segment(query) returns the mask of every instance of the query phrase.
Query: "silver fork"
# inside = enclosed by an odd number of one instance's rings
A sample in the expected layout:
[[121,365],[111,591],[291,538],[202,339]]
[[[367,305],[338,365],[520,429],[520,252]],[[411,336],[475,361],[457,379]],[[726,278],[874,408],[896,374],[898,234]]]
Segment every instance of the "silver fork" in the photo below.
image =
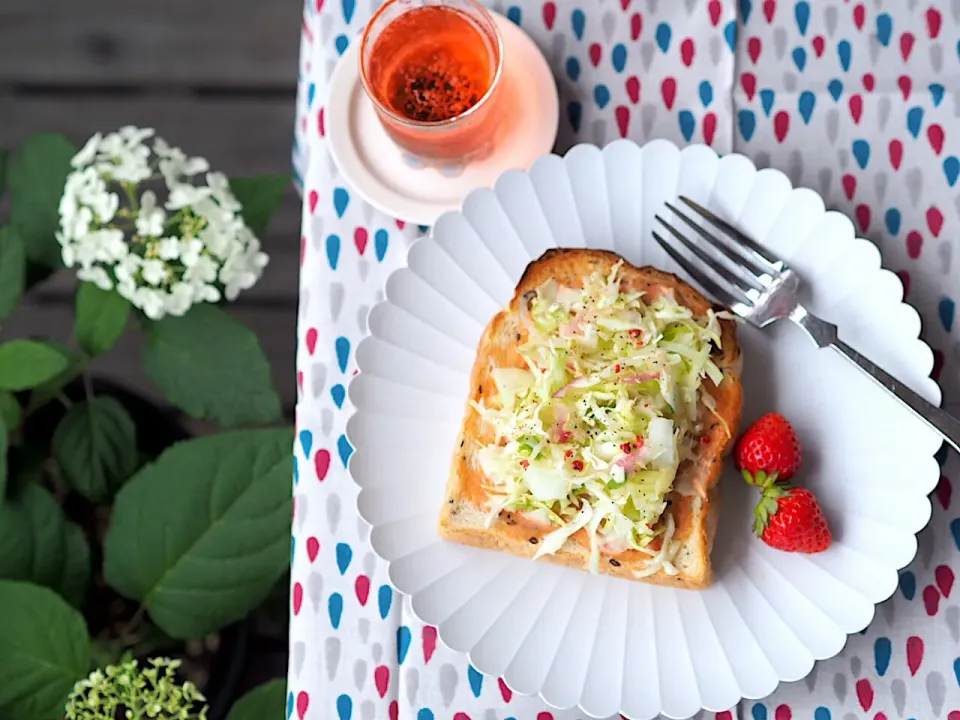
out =
[[778,320],[789,319],[801,327],[820,348],[832,348],[854,364],[944,438],[956,450],[960,450],[960,421],[926,400],[838,338],[836,326],[813,315],[800,304],[797,295],[801,282],[799,275],[782,260],[721,218],[692,200],[681,195],[680,201],[722,233],[712,232],[670,202],[665,205],[717,253],[713,255],[685,235],[659,215],[655,218],[681,246],[686,248],[699,263],[680,253],[675,246],[653,231],[654,238],[679,265],[709,293],[740,317],[758,328],[763,328]]

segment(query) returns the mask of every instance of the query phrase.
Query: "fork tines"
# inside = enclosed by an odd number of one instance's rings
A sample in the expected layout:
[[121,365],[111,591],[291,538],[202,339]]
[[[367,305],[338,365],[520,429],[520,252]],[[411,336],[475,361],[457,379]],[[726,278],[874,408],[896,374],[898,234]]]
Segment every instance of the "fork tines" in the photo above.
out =
[[[685,212],[668,201],[665,206],[695,232],[702,242],[690,238],[658,214],[654,217],[669,233],[676,242],[672,244],[654,230],[653,236],[665,251],[695,280],[719,301],[739,312],[738,306],[753,306],[761,292],[772,284],[774,279],[784,268],[784,264],[767,250],[724,220],[691,199],[682,196],[678,199],[719,232],[713,232],[696,221]],[[686,256],[677,249],[676,243],[687,249],[696,260]]]

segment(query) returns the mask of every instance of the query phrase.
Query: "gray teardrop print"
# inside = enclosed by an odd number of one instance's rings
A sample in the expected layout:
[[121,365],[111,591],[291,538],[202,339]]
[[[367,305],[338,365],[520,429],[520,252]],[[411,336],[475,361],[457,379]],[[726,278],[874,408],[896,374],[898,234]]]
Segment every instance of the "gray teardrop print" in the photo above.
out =
[[831,144],[835,144],[838,135],[839,125],[839,112],[836,108],[832,108],[827,111],[825,118],[826,134],[828,140]]
[[366,643],[368,639],[370,630],[370,623],[369,619],[365,618],[358,619],[358,633],[360,637],[362,643]]
[[812,668],[810,672],[804,680],[808,691],[813,692],[815,688],[818,675],[818,664],[815,663]]
[[419,685],[419,671],[415,668],[406,668],[404,675],[404,681],[408,704],[412,706],[416,705]]
[[788,71],[784,73],[782,82],[785,90],[789,92],[794,92],[797,87],[797,76],[792,72]]
[[323,67],[323,76],[326,81],[329,81],[337,64],[337,59],[332,58],[325,60]]
[[314,398],[319,397],[325,388],[326,374],[326,367],[322,362],[317,362],[312,364],[310,372],[310,384],[311,392]]
[[877,35],[872,33],[868,41],[868,52],[871,66],[876,66],[880,54],[882,50],[882,46]]
[[379,664],[381,660],[383,652],[383,646],[379,643],[373,643],[371,646],[371,656],[374,662],[375,663]]
[[892,627],[893,625],[894,617],[896,609],[896,598],[894,597],[879,605],[881,614],[886,622],[887,626]]
[[839,672],[835,674],[832,685],[835,696],[841,705],[844,703],[847,692],[847,681],[846,676],[842,673]]
[[889,178],[886,172],[879,172],[874,177],[874,188],[876,193],[877,199],[880,204],[884,204]]
[[861,672],[862,666],[862,662],[859,657],[854,655],[850,658],[850,662],[851,674],[855,679],[859,679]]
[[366,542],[370,532],[370,526],[363,519],[358,517],[357,532],[358,537],[361,542],[362,543]]
[[786,51],[787,39],[787,33],[785,28],[781,26],[777,26],[774,31],[773,37],[774,53],[777,60],[782,60]]
[[458,679],[458,673],[456,669],[453,665],[448,663],[443,665],[440,669],[439,678],[441,697],[445,708],[449,708],[453,700],[456,690]]
[[907,4],[908,10],[912,10],[916,9],[919,0],[907,0]]
[[952,245],[950,241],[946,239],[941,239],[938,244],[938,253],[941,265],[940,266],[941,272],[944,276],[948,276],[950,272],[952,257]]
[[344,286],[338,282],[331,282],[329,292],[329,307],[331,319],[334,323],[338,321],[343,305],[345,293]]
[[700,3],[701,0],[685,0],[685,8],[688,15],[691,15],[696,8]]
[[906,687],[905,682],[900,678],[896,678],[891,684],[891,692],[895,707],[899,716],[902,717],[905,708],[906,694]]
[[713,66],[718,66],[725,55],[724,48],[724,40],[718,35],[712,35],[709,42],[709,57]]
[[295,642],[292,649],[291,658],[295,677],[299,678],[304,664],[305,658],[306,647],[304,642]]
[[794,150],[789,155],[787,167],[787,174],[795,188],[802,185],[803,165],[803,159],[800,150]]
[[832,171],[828,168],[821,168],[818,172],[817,178],[818,180],[818,192],[825,197],[829,196],[832,179]]
[[960,639],[960,607],[953,605],[945,609],[945,620],[949,630],[952,639],[956,644]]
[[329,437],[332,430],[334,418],[333,412],[328,408],[324,408],[321,413],[321,431],[325,437]]
[[368,330],[367,325],[367,319],[369,312],[369,306],[363,305],[358,308],[357,315],[357,326],[361,335],[366,335]]
[[828,37],[832,38],[836,32],[838,21],[838,6],[830,5],[825,8],[824,15],[824,21],[826,32]]
[[654,56],[655,50],[653,42],[647,41],[640,44],[640,54],[642,67],[645,72],[649,70]]
[[361,281],[365,281],[369,273],[370,266],[367,260],[361,258],[357,262],[357,271]]
[[930,59],[932,68],[938,73],[943,68],[943,49],[941,43],[935,43],[930,48]]
[[341,515],[341,503],[340,496],[335,494],[328,495],[326,506],[326,515],[331,534],[335,535],[338,527]]
[[330,39],[334,23],[334,19],[332,13],[321,13],[318,22],[318,33],[317,33],[321,46],[326,46],[329,39]]
[[301,494],[295,497],[296,511],[296,519],[298,531],[302,530],[303,525],[307,517],[308,507],[307,495]]
[[498,716],[496,711],[492,709],[488,709],[484,716],[484,720],[499,720]]
[[846,715],[845,713],[843,720],[862,720],[862,718],[858,718],[855,714],[851,713],[847,713]]
[[954,199],[954,205],[956,209],[957,215],[960,216],[960,195],[957,195]]
[[882,94],[878,102],[878,125],[880,130],[884,130],[889,120],[892,104],[890,96],[886,94]]
[[[491,9],[500,14],[504,14],[504,5],[503,0],[494,0],[491,6]],[[375,0],[375,3],[378,7],[382,2],[382,0]]]
[[841,170],[846,170],[849,164],[849,152],[844,148],[838,149],[838,164]]
[[375,208],[367,202],[361,202],[361,213],[365,226],[372,226],[376,212]]
[[935,538],[929,526],[926,530],[917,535],[917,540],[918,548],[917,555],[925,568],[930,566],[935,547]]
[[656,13],[658,4],[658,0],[647,0],[647,5],[650,13]]
[[591,134],[593,141],[597,146],[602,147],[606,144],[607,121],[603,119],[598,119],[593,122],[591,126]]
[[552,38],[551,51],[555,63],[561,64],[566,53],[566,35],[559,33]]
[[945,683],[943,675],[937,671],[933,671],[927,676],[926,683],[926,688],[931,707],[933,711],[934,717],[939,717],[943,707],[945,696]]
[[362,692],[367,676],[367,663],[362,659],[357,659],[353,668],[353,679],[354,685],[357,690]]
[[364,701],[360,706],[360,720],[374,720],[376,714],[376,710],[374,701],[369,699]]
[[325,145],[320,148],[318,165],[330,180],[331,183],[341,180],[339,171],[333,158]]
[[765,169],[770,167],[771,160],[770,155],[767,151],[758,151],[756,154],[754,159],[756,167],[759,169]]
[[369,577],[373,575],[376,567],[376,556],[371,552],[367,552],[364,556],[361,562],[362,573]]
[[605,40],[609,43],[612,39],[617,25],[617,18],[612,10],[608,10],[603,16],[601,20],[601,26]]
[[909,197],[914,208],[916,208],[921,196],[923,184],[923,176],[920,168],[911,168],[906,174],[907,187]]
[[298,307],[299,312],[298,316],[301,321],[306,315],[309,309],[310,299],[310,293],[308,288],[303,288],[300,293]]
[[315,613],[319,611],[320,603],[323,590],[323,580],[321,575],[316,572],[311,572],[308,577],[306,584],[307,594],[313,607]]
[[323,217],[319,215],[315,215],[311,221],[312,227],[312,242],[314,250],[320,253],[324,251],[325,240],[324,227],[325,225]]
[[960,23],[960,0],[952,0],[951,5],[951,13],[954,23]]
[[336,675],[341,655],[341,644],[339,638],[335,637],[330,637],[325,640],[324,647],[324,654],[326,671],[328,679],[332,681]]
[[652,104],[645,104],[640,108],[641,122],[641,128],[644,138],[648,138],[651,134],[658,112],[656,106]]

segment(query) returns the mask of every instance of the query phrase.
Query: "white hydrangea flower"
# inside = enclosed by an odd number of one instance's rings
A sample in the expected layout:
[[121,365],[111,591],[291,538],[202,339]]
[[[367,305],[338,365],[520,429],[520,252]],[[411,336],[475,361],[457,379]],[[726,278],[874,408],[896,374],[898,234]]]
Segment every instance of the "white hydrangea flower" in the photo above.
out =
[[[195,304],[233,299],[258,281],[268,260],[257,238],[243,222],[240,205],[223,173],[211,172],[206,159],[189,156],[156,136],[153,129],[128,126],[110,134],[94,134],[74,158],[59,206],[60,226],[58,234],[64,265],[76,269],[78,278],[106,290],[115,289],[151,319],[183,314]],[[157,197],[159,190],[165,190],[166,198]]]

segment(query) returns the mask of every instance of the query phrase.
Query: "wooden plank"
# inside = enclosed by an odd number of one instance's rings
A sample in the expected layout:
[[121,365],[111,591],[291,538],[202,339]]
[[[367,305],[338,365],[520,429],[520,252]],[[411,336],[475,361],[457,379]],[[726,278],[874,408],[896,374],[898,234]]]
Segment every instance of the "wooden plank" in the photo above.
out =
[[[232,305],[229,309],[232,315],[256,333],[271,363],[274,381],[281,397],[285,409],[292,409],[296,402],[295,367],[297,314],[295,307],[283,308],[263,308]],[[137,332],[129,331],[112,351],[94,361],[92,370],[96,375],[118,382],[156,402],[163,403],[163,396],[150,382],[143,371],[141,358],[142,338]],[[18,337],[39,336],[63,341],[72,336],[74,316],[72,308],[64,305],[44,305],[25,301],[3,325],[0,339],[6,340]]]
[[50,97],[10,94],[1,96],[0,147],[12,147],[36,132],[61,132],[79,145],[96,132],[108,132],[128,124],[156,128],[159,135],[189,154],[207,157],[213,168],[232,176],[290,172],[294,126],[295,100],[292,91],[287,99],[225,98],[197,98],[160,94],[137,94],[126,97],[80,95]]
[[118,0],[3,0],[0,4],[0,83],[112,85],[152,84],[225,87],[292,88],[296,83],[303,3],[296,0],[170,0],[155,2]]

